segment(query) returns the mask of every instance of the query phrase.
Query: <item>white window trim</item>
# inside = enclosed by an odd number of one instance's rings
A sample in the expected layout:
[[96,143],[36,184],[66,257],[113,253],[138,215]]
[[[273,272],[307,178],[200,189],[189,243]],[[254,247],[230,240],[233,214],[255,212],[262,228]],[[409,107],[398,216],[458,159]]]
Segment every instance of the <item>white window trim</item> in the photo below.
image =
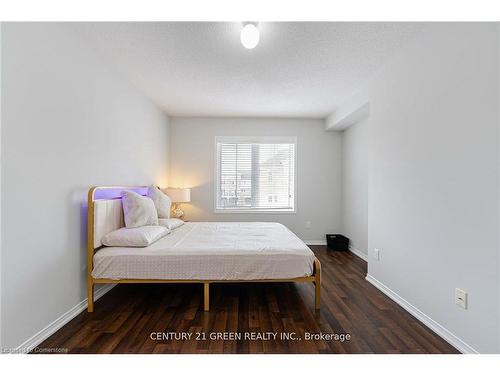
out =
[[[296,214],[297,210],[297,193],[298,189],[297,184],[297,169],[298,159],[297,155],[298,151],[298,144],[296,136],[215,136],[214,149],[214,162],[215,166],[214,185],[214,195],[213,199],[214,205],[214,213],[221,214]],[[278,143],[293,143],[295,146],[294,159],[294,209],[244,209],[217,209],[218,181],[219,169],[217,146],[218,143],[226,143],[267,143],[271,144]]]

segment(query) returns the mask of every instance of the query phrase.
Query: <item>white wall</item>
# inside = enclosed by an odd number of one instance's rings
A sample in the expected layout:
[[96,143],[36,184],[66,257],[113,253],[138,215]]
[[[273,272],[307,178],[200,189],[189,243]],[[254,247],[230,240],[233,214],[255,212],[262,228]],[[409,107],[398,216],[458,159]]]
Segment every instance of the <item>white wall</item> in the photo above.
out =
[[[2,130],[2,95],[2,77],[1,73],[2,69],[2,32],[3,24],[4,23],[0,22],[0,304],[1,306],[2,286],[2,226],[2,222],[1,207],[2,197],[1,193],[2,189],[2,167],[1,169],[2,161],[2,136],[1,138]],[[0,305],[0,347],[2,347],[2,309]]]
[[366,255],[368,247],[368,144],[368,120],[366,119],[342,131],[342,138],[342,207],[341,214],[342,230],[342,234],[350,238],[350,245],[362,253]]
[[[381,260],[369,258],[369,274],[387,286],[435,321],[480,352],[500,352],[499,267],[499,155],[499,33],[496,24],[433,24],[379,73],[369,85],[370,115],[369,216],[369,253],[375,248],[381,249]],[[457,286],[469,292],[469,307],[466,311],[454,305],[454,290]]]
[[[324,241],[326,233],[340,231],[341,133],[325,132],[323,121],[306,119],[279,119],[247,118],[241,119],[219,118],[171,118],[170,171],[169,182],[172,187],[192,187],[192,203],[183,205],[186,219],[197,221],[274,221],[282,223],[287,226],[301,238],[307,241]],[[228,136],[230,135],[276,135],[297,136],[297,205],[295,214],[286,213],[272,214],[256,213],[214,214],[214,196],[215,136]],[[311,221],[311,229],[306,229],[306,221]]]
[[162,186],[167,185],[168,119],[149,102],[105,65],[65,24],[17,24],[3,24],[2,41],[2,127],[1,131],[2,185],[1,193],[2,239],[2,347],[15,347],[86,298],[86,252],[85,247],[86,193],[90,185],[156,183]]
[[[500,74],[498,74],[498,82],[497,91],[498,95],[497,100],[498,120],[500,117]],[[498,35],[497,39],[497,43],[498,61],[500,61],[500,23],[497,23],[497,31]],[[500,286],[498,289],[498,311],[500,311]],[[498,147],[498,167],[500,170],[500,147]],[[500,275],[500,260],[498,263],[498,275]],[[500,339],[500,321],[498,327],[498,336]],[[499,128],[498,135],[499,139],[499,145],[500,143],[500,129]],[[499,240],[500,244],[500,226],[498,232]],[[499,212],[500,210],[500,199],[498,199]],[[500,245],[498,249],[499,253],[499,259],[500,257]],[[498,122],[498,127],[500,128],[500,124],[500,120]],[[500,185],[500,172],[499,174],[499,187]]]

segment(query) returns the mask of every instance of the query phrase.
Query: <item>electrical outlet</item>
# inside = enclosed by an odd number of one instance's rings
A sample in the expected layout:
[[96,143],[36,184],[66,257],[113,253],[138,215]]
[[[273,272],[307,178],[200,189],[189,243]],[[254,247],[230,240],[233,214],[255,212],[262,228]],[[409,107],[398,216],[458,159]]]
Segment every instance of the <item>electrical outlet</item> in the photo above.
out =
[[467,292],[461,289],[457,288],[455,290],[455,304],[464,309],[467,309]]
[[306,221],[305,225],[306,229],[310,229],[311,227],[311,221],[307,220],[309,221]]
[[373,258],[377,260],[380,260],[380,250],[378,248],[374,248],[373,253]]

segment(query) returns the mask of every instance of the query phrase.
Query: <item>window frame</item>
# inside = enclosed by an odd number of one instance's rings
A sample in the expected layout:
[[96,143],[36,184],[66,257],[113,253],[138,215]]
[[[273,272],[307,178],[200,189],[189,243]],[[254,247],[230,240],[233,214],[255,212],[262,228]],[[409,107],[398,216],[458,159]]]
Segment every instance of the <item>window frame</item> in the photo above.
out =
[[[221,214],[227,213],[236,214],[234,213],[243,214],[296,214],[297,210],[297,160],[298,144],[296,136],[215,136],[214,149],[214,161],[215,165],[214,172],[214,195],[213,199],[214,205],[214,213]],[[217,207],[219,191],[219,166],[218,143],[266,143],[270,144],[281,143],[294,144],[294,177],[293,182],[294,186],[293,209],[281,209],[259,208],[231,208],[225,209]]]

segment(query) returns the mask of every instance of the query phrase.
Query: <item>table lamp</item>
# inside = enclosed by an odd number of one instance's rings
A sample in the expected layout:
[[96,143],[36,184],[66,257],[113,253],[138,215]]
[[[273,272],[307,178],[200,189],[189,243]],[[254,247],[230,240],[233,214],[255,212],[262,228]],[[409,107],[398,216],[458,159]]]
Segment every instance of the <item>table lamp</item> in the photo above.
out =
[[172,216],[176,218],[181,218],[184,213],[181,209],[179,205],[181,203],[185,203],[190,202],[190,188],[166,188],[165,191],[166,195],[170,198],[173,204],[172,211]]

